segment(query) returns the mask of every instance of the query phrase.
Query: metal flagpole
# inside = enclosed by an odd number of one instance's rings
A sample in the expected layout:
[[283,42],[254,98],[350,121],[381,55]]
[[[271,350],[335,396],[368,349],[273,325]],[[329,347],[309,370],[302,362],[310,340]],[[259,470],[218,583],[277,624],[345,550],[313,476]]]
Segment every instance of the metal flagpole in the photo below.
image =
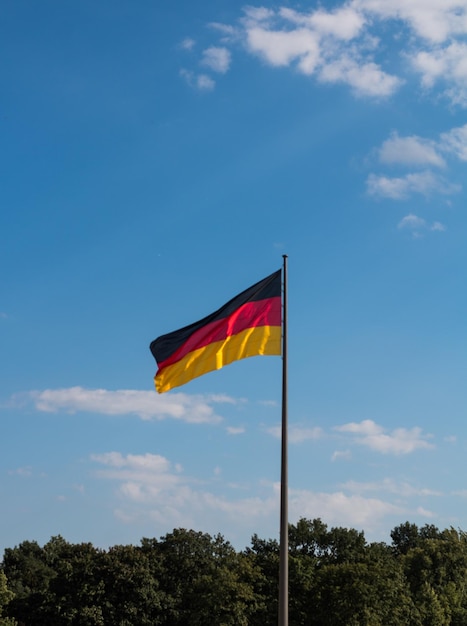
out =
[[287,398],[287,255],[283,255],[283,287],[282,358],[283,364],[282,387],[282,424],[281,447],[281,488],[280,511],[280,554],[279,577],[279,626],[288,626],[288,427]]

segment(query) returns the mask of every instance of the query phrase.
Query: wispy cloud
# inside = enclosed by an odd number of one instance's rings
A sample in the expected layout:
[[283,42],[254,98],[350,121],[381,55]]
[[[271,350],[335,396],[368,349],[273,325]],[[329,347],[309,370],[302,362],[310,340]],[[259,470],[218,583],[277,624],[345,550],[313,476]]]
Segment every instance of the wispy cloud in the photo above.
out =
[[265,498],[254,497],[235,500],[217,496],[208,490],[200,488],[198,480],[186,476],[180,466],[173,465],[164,457],[152,454],[138,455],[123,455],[117,452],[92,455],[91,460],[105,468],[97,470],[96,475],[101,478],[116,481],[119,485],[118,490],[120,506],[116,513],[119,518],[127,523],[131,523],[138,519],[151,520],[167,526],[196,526],[201,525],[206,528],[206,518],[219,513],[236,522],[251,523],[259,518],[267,517],[277,506],[275,494]]
[[317,38],[315,34],[305,29],[299,29],[295,31],[273,31],[257,26],[247,29],[247,44],[250,51],[259,55],[269,64],[276,67],[286,67],[296,60],[299,70],[306,74],[312,74],[318,64],[319,56],[319,48]]
[[333,462],[341,459],[346,460],[347,460],[351,459],[352,455],[350,450],[338,450],[334,452],[333,453],[331,459]]
[[[200,63],[207,70],[219,74],[224,74],[228,72],[231,62],[231,53],[226,47],[212,46],[203,50]],[[180,76],[194,89],[207,92],[214,90],[216,82],[210,75],[205,72],[200,73],[183,67],[180,71]],[[186,39],[184,48],[191,50],[194,46],[194,41],[190,39]]]
[[203,51],[201,63],[215,72],[223,74],[227,72],[229,69],[231,61],[231,54],[227,48],[223,47],[210,47]]
[[430,224],[424,219],[417,216],[413,214],[408,214],[399,222],[398,227],[400,229],[407,229],[411,231],[413,235],[417,237],[423,235],[423,233],[428,231],[435,232],[444,232],[446,229],[445,225],[437,221]]
[[209,76],[205,74],[198,74],[191,71],[185,69],[181,69],[180,74],[186,81],[190,86],[201,91],[210,91],[214,89],[216,84],[214,80]]
[[467,8],[465,0],[431,0],[427,2],[421,2],[417,0],[354,0],[350,3],[355,9],[363,11],[370,17],[378,18],[382,20],[387,20],[391,19],[406,24],[413,34],[421,38],[426,43],[439,44],[458,35],[464,34],[467,30]]
[[420,194],[427,197],[434,193],[438,193],[444,195],[451,195],[460,192],[461,189],[460,185],[452,183],[429,170],[421,172],[410,173],[403,176],[393,177],[382,175],[370,174],[367,179],[367,191],[369,195],[382,198],[389,198],[395,200],[404,200],[409,198],[413,194]]
[[416,136],[400,137],[397,133],[393,133],[390,138],[384,142],[379,150],[379,158],[381,162],[387,164],[420,165],[424,166],[445,167],[445,161],[438,152],[436,142]]
[[190,38],[185,38],[179,45],[180,48],[184,50],[191,51],[194,47],[196,43],[194,39]]
[[330,12],[320,9],[314,11],[309,13],[301,13],[295,10],[288,8],[281,8],[278,14],[290,22],[314,30],[322,36],[330,35],[340,40],[348,41],[357,37],[362,31],[365,25],[365,19],[362,13],[357,10],[347,3],[347,4]]
[[311,492],[306,490],[290,490],[289,494],[290,498],[289,509],[293,517],[305,517],[312,519],[317,516],[315,511],[319,511],[319,516],[324,519],[326,523],[342,525],[353,527],[370,529],[385,517],[406,514],[405,507],[377,498],[369,498],[359,495],[349,495],[341,491],[330,493]]
[[134,455],[130,454],[124,455],[118,452],[111,452],[91,455],[91,460],[106,467],[96,472],[99,477],[121,481],[120,490],[122,495],[132,500],[144,501],[158,495],[161,491],[173,487],[181,482],[180,475],[181,467],[174,468],[166,458],[155,454]]
[[[323,430],[319,427],[308,428],[291,425],[288,430],[288,439],[290,443],[300,443],[311,440],[317,440],[323,436]],[[266,432],[276,438],[281,439],[281,425],[272,427],[268,428],[267,427]]]
[[433,49],[420,51],[408,56],[414,69],[420,73],[422,83],[425,87],[430,88],[434,87],[437,82],[446,85],[445,95],[455,104],[463,107],[467,106],[467,88],[466,84],[467,74],[467,65],[465,61],[467,54],[467,47],[466,43],[454,42],[444,46],[440,46]]
[[195,83],[199,90],[207,90],[209,91],[215,88],[215,82],[212,78],[205,74],[200,74],[196,76],[196,78]]
[[349,85],[357,95],[376,97],[386,97],[392,95],[398,88],[402,81],[396,77],[385,73],[375,62],[363,62],[359,57],[354,57],[350,54],[346,54],[335,60],[326,64],[322,69],[319,75],[319,79],[323,82],[332,83],[340,83]]
[[[306,76],[313,76],[320,82],[346,84],[358,95],[377,98],[389,98],[415,75],[419,78],[422,89],[426,91],[439,86],[447,98],[456,105],[467,106],[467,73],[465,36],[467,32],[467,8],[464,0],[431,0],[427,3],[416,0],[344,0],[329,10],[318,7],[306,12],[291,6],[274,9],[251,5],[243,9],[243,14],[232,24],[209,23],[210,27],[219,34],[224,45],[236,46],[273,67],[289,68]],[[398,27],[399,67],[384,54],[388,48],[386,40],[387,24],[391,22]]]
[[[244,528],[254,533],[259,523],[268,523],[279,514],[280,483],[261,484],[260,495],[238,498],[239,489],[231,485],[232,497],[216,495],[198,480],[185,475],[182,468],[171,463],[168,459],[154,454],[124,455],[115,451],[101,454],[94,454],[91,459],[99,468],[95,471],[98,478],[116,483],[118,500],[113,513],[124,524],[141,523],[159,524],[163,527],[200,527],[210,532],[209,520],[215,520],[215,525],[222,519],[222,528]],[[378,497],[367,497],[351,487],[328,493],[301,489],[289,489],[289,510],[291,523],[304,516],[312,519],[318,515],[327,523],[355,527],[375,528],[385,517],[407,515],[408,510],[399,495],[397,504]],[[219,481],[221,474],[217,467],[212,481]]]
[[415,496],[422,496],[439,497],[443,495],[441,492],[424,487],[416,487],[407,482],[403,482],[397,481],[391,478],[387,478],[380,481],[370,482],[366,482],[348,481],[342,485],[342,488],[353,493],[361,494],[371,492],[382,493],[387,492],[405,498],[409,498]]
[[29,466],[23,466],[25,467],[20,467],[13,470],[9,470],[8,473],[10,475],[15,475],[23,477],[28,477],[32,475],[32,468]]
[[462,489],[464,490],[456,490],[451,492],[453,496],[454,495],[463,498],[467,498],[467,489]]
[[229,435],[235,435],[244,434],[245,432],[245,428],[243,427],[227,427],[227,429],[226,430]]
[[410,136],[400,136],[397,132],[393,132],[377,151],[379,161],[386,165],[418,166],[427,167],[446,168],[446,162],[441,153],[448,155],[462,161],[467,161],[467,125],[456,127],[446,132],[442,133],[436,138],[425,138],[414,135]]
[[85,412],[114,416],[135,415],[144,420],[153,420],[174,419],[189,423],[200,423],[214,424],[218,423],[223,419],[214,411],[214,404],[231,404],[237,402],[231,397],[219,395],[189,395],[181,393],[175,393],[168,396],[159,395],[152,391],[89,389],[78,387],[26,392],[12,397],[11,402],[16,406],[32,403],[38,411],[47,412],[64,412],[68,413]]
[[416,508],[416,512],[418,515],[424,517],[422,518],[432,519],[437,517],[437,513],[436,513],[424,507],[420,506]]
[[212,22],[207,25],[222,35],[222,41],[226,42],[230,42],[238,39],[238,28],[232,25],[216,22]]
[[247,50],[263,59],[267,64],[277,67],[292,67],[298,72],[308,76],[315,75],[320,82],[348,84],[357,95],[377,97],[388,97],[399,88],[403,81],[399,78],[384,71],[374,59],[369,51],[369,39],[364,37],[358,46],[354,41],[362,32],[365,21],[362,13],[347,5],[330,13],[320,9],[310,13],[302,13],[289,9],[282,9],[276,13],[269,11],[248,11],[243,22],[245,29],[245,42]]
[[[426,138],[415,135],[407,136],[400,136],[397,132],[393,132],[376,151],[377,158],[380,164],[393,167],[422,168],[421,171],[411,171],[403,175],[379,174],[372,173],[366,178],[367,194],[374,197],[402,201],[409,199],[414,194],[422,195],[427,198],[436,194],[445,195],[451,195],[461,192],[461,184],[450,182],[447,177],[439,175],[439,169],[447,170],[447,158],[467,161],[467,124],[443,133],[434,138]],[[409,214],[398,224],[398,228],[409,228],[414,230],[414,236],[418,236],[421,231],[442,231],[446,229],[444,225],[438,221],[429,224],[422,218]]]
[[426,221],[423,219],[413,214],[409,214],[402,219],[398,224],[398,228],[409,228],[413,230],[420,230],[426,228]]
[[392,454],[397,455],[408,454],[421,449],[430,449],[434,448],[433,444],[428,441],[432,436],[423,433],[420,427],[415,427],[411,429],[399,428],[389,432],[383,427],[370,420],[364,420],[359,423],[352,422],[341,426],[336,426],[334,430],[351,438],[355,443],[370,448],[371,450],[385,454]]
[[447,132],[441,134],[438,144],[440,149],[452,154],[460,160],[463,161],[467,161],[467,124],[463,125],[463,126],[454,128]]

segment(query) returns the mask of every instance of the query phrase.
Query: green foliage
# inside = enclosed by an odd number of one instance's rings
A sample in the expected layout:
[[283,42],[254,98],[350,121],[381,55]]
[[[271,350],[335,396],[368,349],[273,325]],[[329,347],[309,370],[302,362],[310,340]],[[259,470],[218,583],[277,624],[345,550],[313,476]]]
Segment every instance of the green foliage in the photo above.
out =
[[7,583],[7,579],[3,571],[0,570],[0,626],[16,626],[17,623],[15,619],[6,617],[2,617],[4,607],[10,603],[14,596],[13,592],[8,589]]
[[137,624],[144,626],[161,624],[160,615],[165,603],[165,594],[160,591],[158,581],[163,573],[157,551],[150,551],[130,546],[115,546],[102,556],[101,561],[100,573],[103,590],[103,597],[102,610],[105,624],[118,624],[122,626]]
[[[103,551],[89,543],[71,544],[58,535],[41,547],[34,541],[25,541],[15,548],[6,550],[0,570],[0,626],[245,626],[276,626],[278,610],[279,546],[276,540],[264,540],[254,534],[250,547],[239,553],[220,535],[213,536],[192,530],[176,529],[160,539],[143,538],[140,546],[115,546]],[[391,531],[392,544],[367,543],[362,532],[339,527],[330,528],[319,519],[300,519],[289,531],[289,626],[467,626],[467,535],[452,528],[441,531],[431,524],[420,528],[407,522]]]
[[412,547],[404,551],[401,560],[409,587],[420,617],[420,623],[430,625],[445,625],[460,626],[467,623],[467,598],[465,586],[467,578],[467,539],[465,533],[451,529],[440,532],[435,526],[426,526],[418,530],[417,536],[413,535]]
[[160,545],[164,568],[163,589],[172,599],[172,605],[167,613],[167,622],[162,622],[176,626],[203,626],[210,623],[222,626],[247,626],[256,603],[251,581],[253,577],[253,566],[243,555],[237,554],[231,545],[220,534],[213,538],[208,534],[180,529],[165,536]]

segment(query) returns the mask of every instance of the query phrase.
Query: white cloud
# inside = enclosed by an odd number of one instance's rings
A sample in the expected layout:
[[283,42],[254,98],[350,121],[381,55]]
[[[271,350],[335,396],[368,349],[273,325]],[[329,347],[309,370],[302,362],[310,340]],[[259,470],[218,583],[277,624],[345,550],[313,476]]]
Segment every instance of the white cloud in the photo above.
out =
[[[407,166],[411,167],[418,166],[425,168],[421,171],[398,176],[389,176],[385,174],[370,174],[367,179],[367,191],[369,195],[382,198],[386,197],[395,200],[404,200],[415,194],[421,194],[427,196],[438,194],[449,195],[461,191],[461,186],[450,181],[428,168],[446,168],[446,161],[442,155],[456,158],[462,161],[467,161],[467,124],[439,135],[439,139],[428,139],[414,135],[410,136],[400,136],[397,132],[393,132],[376,151],[380,163],[387,165]],[[399,228],[418,228],[422,230],[441,231],[447,230],[441,222],[437,221],[429,225],[422,219],[411,214],[403,218],[399,224]]]
[[362,13],[349,5],[346,5],[341,8],[331,12],[329,12],[319,9],[313,12],[306,14],[290,9],[284,8],[280,9],[280,15],[290,22],[310,28],[323,36],[332,35],[338,39],[347,41],[355,38],[361,33],[366,21]]
[[338,432],[351,435],[353,440],[357,444],[365,446],[377,452],[397,455],[404,454],[408,454],[420,449],[431,449],[435,446],[427,441],[431,435],[425,435],[419,427],[415,427],[411,429],[402,428],[398,428],[389,433],[381,426],[370,420],[364,420],[358,424],[354,422],[339,426],[334,429]]
[[466,84],[467,76],[467,44],[463,43],[453,42],[449,46],[426,50],[419,51],[408,56],[414,69],[421,74],[422,83],[426,88],[432,88],[438,80],[448,85],[446,93],[453,103],[463,106],[467,106],[467,88]]
[[259,401],[258,404],[268,407],[276,407],[278,406],[278,402],[274,400],[261,400],[263,401]]
[[245,433],[245,428],[243,427],[227,427],[227,433],[230,435],[237,435]]
[[213,90],[215,86],[215,82],[212,78],[207,75],[203,74],[201,74],[196,77],[196,85],[200,90],[204,90],[209,91]]
[[398,482],[390,478],[386,478],[381,481],[375,482],[365,482],[349,481],[343,484],[342,488],[353,493],[363,494],[361,493],[374,492],[381,493],[386,492],[405,498],[410,498],[416,496],[420,496],[424,497],[428,496],[433,497],[439,497],[443,495],[441,492],[425,488],[414,487],[414,486],[406,482]]
[[398,177],[390,177],[383,175],[370,174],[367,179],[367,192],[371,195],[378,197],[386,197],[395,200],[403,200],[416,193],[428,196],[435,193],[447,195],[453,194],[460,191],[460,186],[450,182],[428,170],[421,172],[411,173]]
[[347,495],[343,492],[325,493],[319,493],[302,490],[293,490],[289,490],[289,509],[292,518],[305,517],[311,519],[319,517],[329,524],[338,524],[339,526],[372,528],[385,517],[389,515],[401,515],[405,514],[404,508],[378,498],[367,498],[357,495]]
[[14,405],[19,405],[25,402],[32,402],[37,410],[45,412],[54,412],[63,411],[69,413],[74,413],[80,411],[114,416],[123,415],[136,415],[144,420],[160,420],[170,418],[189,423],[206,423],[215,424],[220,422],[222,418],[215,413],[212,405],[222,403],[234,403],[234,399],[224,396],[213,396],[189,395],[181,393],[175,393],[168,395],[159,395],[152,391],[124,390],[111,391],[103,389],[88,389],[80,387],[59,389],[50,389],[42,391],[33,391],[13,396],[12,401]]
[[[205,532],[217,532],[220,527],[235,534],[240,528],[250,533],[256,532],[259,524],[276,527],[279,514],[280,483],[259,484],[261,495],[232,499],[224,495],[220,496],[201,486],[199,481],[175,470],[174,466],[165,458],[150,454],[125,456],[117,452],[92,455],[92,460],[104,467],[96,472],[100,479],[115,481],[118,485],[118,503],[115,508],[115,516],[125,524],[146,523],[152,526],[159,524],[164,528],[173,527],[203,528]],[[341,491],[327,493],[293,488],[289,490],[289,519],[293,523],[301,517],[322,518],[326,523],[352,527],[374,528],[387,516],[406,515],[407,511],[404,506],[385,501],[379,498]],[[213,481],[218,482],[220,477],[217,471]]]
[[417,216],[413,214],[409,214],[402,219],[398,224],[398,228],[422,229],[426,229],[426,222],[424,219]]
[[215,514],[220,514],[229,519],[235,524],[242,523],[252,528],[253,533],[257,518],[267,518],[277,507],[278,501],[274,492],[264,498],[252,497],[232,501],[195,486],[199,481],[185,476],[177,466],[173,467],[166,458],[151,454],[125,456],[117,452],[92,455],[91,460],[106,467],[96,472],[98,477],[119,482],[118,492],[120,504],[116,512],[117,517],[126,523],[132,523],[140,519],[152,520],[167,526],[182,526],[186,527],[201,526],[209,531],[207,521]]
[[436,81],[446,73],[446,58],[437,52],[420,51],[408,57],[414,69],[420,73],[422,77],[422,84],[426,87],[430,88],[433,87]]
[[416,513],[419,515],[425,518],[432,518],[436,517],[436,514],[433,512],[424,508],[424,507],[419,506],[418,508],[417,506]]
[[180,48],[189,51],[193,49],[196,43],[194,39],[190,38],[185,38],[180,44]]
[[465,0],[353,0],[350,5],[357,9],[379,18],[399,20],[409,26],[416,35],[430,42],[440,43],[455,35],[467,33],[467,6]]
[[412,230],[424,230],[426,227],[426,222],[423,218],[415,216],[411,213],[403,217],[397,226],[397,228],[409,228]]
[[363,62],[359,59],[353,58],[349,55],[342,54],[338,59],[332,60],[323,65],[319,75],[320,80],[324,82],[348,84],[354,91],[357,95],[376,97],[386,97],[391,95],[398,89],[402,82],[399,78],[385,73],[375,62]]
[[350,450],[343,450],[341,451],[335,451],[332,455],[331,459],[333,462],[338,460],[341,459],[347,460],[351,459],[352,455]]
[[224,41],[229,41],[236,38],[238,35],[238,29],[231,25],[215,22],[209,23],[209,27],[221,33],[224,37]]
[[181,69],[180,74],[186,81],[190,86],[201,91],[212,91],[215,87],[215,82],[212,78],[205,74],[196,74],[193,72],[185,69]]
[[[319,81],[327,83],[341,83],[349,85],[357,94],[375,97],[385,97],[393,94],[402,83],[401,79],[386,73],[371,59],[366,58],[365,54],[368,38],[363,41],[359,47],[354,46],[346,49],[341,46],[341,42],[353,39],[360,33],[364,23],[363,17],[357,12],[348,7],[331,13],[320,10],[309,14],[299,13],[290,9],[283,9],[274,17],[281,18],[284,23],[280,26],[273,27],[273,15],[269,12],[266,19],[249,19],[245,33],[247,49],[251,52],[260,56],[272,66],[283,67],[294,65],[299,72],[308,75],[317,74]],[[290,24],[295,25],[291,30]]]
[[317,36],[313,33],[306,29],[300,29],[293,31],[272,31],[258,27],[248,29],[247,36],[247,43],[249,50],[259,55],[270,64],[277,67],[290,65],[293,61],[298,61],[298,66],[303,73],[307,74],[311,74],[315,69],[319,59],[319,49]]
[[[275,10],[261,6],[250,6],[243,10],[243,15],[235,25],[211,23],[211,27],[219,33],[223,44],[243,43],[247,51],[263,59],[267,64],[277,67],[291,67],[308,76],[315,75],[321,82],[347,84],[357,95],[381,98],[389,97],[397,91],[405,81],[402,74],[410,77],[410,69],[419,75],[423,86],[430,89],[441,82],[447,97],[453,102],[467,107],[467,45],[464,38],[467,33],[467,0],[344,0],[331,10],[318,7],[310,11],[301,11],[290,6]],[[394,47],[394,43],[399,46],[399,76],[385,68],[385,64],[393,63],[394,57],[386,52]],[[397,37],[387,26],[388,22],[397,29]],[[387,36],[392,37],[389,46]]]
[[409,214],[403,218],[398,224],[398,229],[409,229],[419,233],[427,230],[435,232],[442,232],[446,230],[446,226],[437,221],[433,222],[430,226],[424,219],[417,216],[413,214]]
[[440,149],[453,154],[462,161],[467,161],[467,124],[463,126],[452,129],[448,132],[440,134],[440,142],[439,140]]
[[130,468],[138,471],[145,470],[157,473],[166,472],[169,468],[170,464],[163,456],[147,453],[144,455],[135,455],[129,454],[125,456],[118,452],[111,452],[92,456],[90,457],[95,461],[107,466],[119,468]]
[[245,26],[247,28],[260,24],[268,25],[273,19],[276,13],[272,10],[264,7],[258,7],[248,6],[243,9],[244,15],[241,21]]
[[181,477],[181,471],[179,467],[173,468],[171,463],[164,457],[155,454],[135,455],[129,454],[125,456],[118,452],[107,453],[91,455],[91,460],[108,468],[97,471],[97,476],[118,481],[121,483],[119,490],[122,495],[130,500],[136,500],[140,502],[145,502],[157,496],[165,490],[170,489],[184,482]]
[[400,137],[397,133],[393,133],[390,138],[384,141],[379,151],[379,158],[382,163],[390,164],[419,165],[442,167],[446,166],[444,160],[438,153],[435,142],[415,136],[404,137]]
[[23,477],[28,477],[32,475],[32,468],[29,466],[23,466],[25,467],[20,467],[14,470],[9,470],[8,473],[10,475],[15,475]]
[[214,71],[222,74],[226,73],[229,69],[231,61],[231,54],[227,48],[223,47],[211,47],[203,50],[202,64]]
[[[306,428],[294,426],[289,426],[288,431],[288,441],[291,443],[301,443],[308,440],[315,440],[320,439],[323,435],[323,431],[320,427]],[[279,425],[266,429],[267,433],[278,439],[281,439],[281,426]]]

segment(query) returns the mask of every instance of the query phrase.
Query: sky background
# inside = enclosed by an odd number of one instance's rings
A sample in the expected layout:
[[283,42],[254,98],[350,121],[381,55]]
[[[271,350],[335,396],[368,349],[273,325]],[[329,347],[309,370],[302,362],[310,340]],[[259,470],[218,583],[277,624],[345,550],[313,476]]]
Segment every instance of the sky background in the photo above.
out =
[[255,532],[263,539],[279,537],[281,358],[248,358],[160,396],[154,390],[155,363],[148,346],[154,338],[202,318],[240,292],[281,267],[283,254],[288,254],[289,320],[289,517],[293,524],[301,517],[364,531],[368,541],[390,541],[390,530],[404,522],[467,529],[466,314],[467,0],[360,0],[244,5],[232,0],[79,0],[3,0],[0,14],[0,552],[25,540],[44,542],[58,533],[71,542],[89,541],[102,548],[162,536],[179,526],[223,536],[242,550]]

